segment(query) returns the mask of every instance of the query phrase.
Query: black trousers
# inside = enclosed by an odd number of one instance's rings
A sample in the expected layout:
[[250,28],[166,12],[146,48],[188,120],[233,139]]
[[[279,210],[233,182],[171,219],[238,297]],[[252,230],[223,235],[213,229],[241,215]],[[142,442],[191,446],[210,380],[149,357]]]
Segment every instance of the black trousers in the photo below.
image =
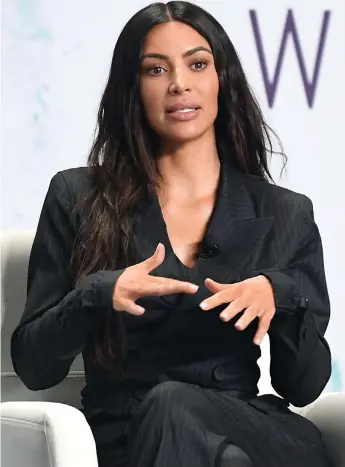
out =
[[129,467],[254,467],[247,454],[237,446],[229,442],[224,434],[226,429],[221,425],[224,418],[221,407],[214,406],[202,390],[198,390],[195,386],[177,382],[166,382],[155,387],[145,398],[133,422],[128,442]]
[[100,467],[292,467],[331,467],[319,430],[310,421],[290,411],[283,400],[274,396],[263,396],[245,400],[234,395],[234,391],[212,389],[182,382],[167,381],[159,384],[138,398],[135,404],[131,398],[124,404],[117,398],[117,408],[121,406],[131,414],[130,422],[124,424],[122,429],[115,412],[107,412],[107,421],[97,425],[94,418],[92,425],[98,451]]

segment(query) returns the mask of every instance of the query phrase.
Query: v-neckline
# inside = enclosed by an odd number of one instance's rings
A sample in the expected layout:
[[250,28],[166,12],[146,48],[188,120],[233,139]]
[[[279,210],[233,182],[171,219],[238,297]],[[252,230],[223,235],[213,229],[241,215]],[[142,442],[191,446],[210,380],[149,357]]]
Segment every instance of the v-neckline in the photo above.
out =
[[[221,278],[221,273],[228,277],[231,271],[236,275],[242,266],[249,260],[255,246],[267,233],[273,221],[273,216],[261,218],[257,216],[255,205],[247,186],[247,175],[236,167],[226,154],[221,162],[221,170],[218,190],[213,211],[208,222],[204,236],[200,246],[200,255],[191,269],[179,260],[172,248],[163,216],[161,210],[156,190],[151,187],[137,208],[135,215],[135,235],[137,240],[138,258],[145,260],[154,253],[158,243],[163,243],[166,249],[166,263],[170,262],[177,264],[186,277],[208,277],[211,272],[214,279]],[[153,274],[158,274],[162,272],[165,264],[161,264]],[[231,264],[228,263],[231,257]]]
[[207,222],[204,235],[202,239],[199,243],[199,250],[198,250],[194,265],[190,267],[183,263],[174,250],[169,236],[167,226],[162,210],[159,200],[158,194],[155,190],[153,194],[155,204],[158,212],[158,215],[162,229],[161,230],[164,235],[164,242],[165,247],[168,247],[169,252],[173,255],[178,263],[186,270],[190,272],[194,272],[197,268],[200,258],[201,257],[197,254],[202,250],[202,246],[207,244],[207,240],[209,235],[210,228],[214,220],[218,213],[220,206],[219,206],[223,188],[224,188],[224,174],[225,170],[222,165],[223,163],[220,157],[220,169],[218,185],[216,192],[216,196],[213,208],[210,216]]
[[191,267],[186,265],[179,257],[176,253],[172,245],[169,235],[167,226],[162,210],[157,193],[155,196],[155,202],[157,203],[159,212],[159,217],[161,222],[162,222],[164,237],[163,243],[165,246],[166,250],[168,250],[168,254],[172,254],[177,262],[183,269],[188,271],[192,271],[196,268],[198,260],[197,256],[194,263]]

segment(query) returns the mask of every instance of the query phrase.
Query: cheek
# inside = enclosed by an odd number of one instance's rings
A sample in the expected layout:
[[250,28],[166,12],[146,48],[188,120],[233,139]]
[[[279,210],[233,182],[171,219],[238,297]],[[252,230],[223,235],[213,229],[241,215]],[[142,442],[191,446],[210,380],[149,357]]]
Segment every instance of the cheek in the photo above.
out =
[[[208,102],[209,104],[212,108],[217,107],[218,103],[218,99],[219,87],[218,77],[217,77],[212,80],[210,80],[207,84],[207,89],[205,89],[205,93],[208,97]],[[205,82],[205,86],[206,88],[206,84]]]
[[150,123],[152,123],[160,119],[162,111],[163,105],[159,90],[157,86],[152,82],[146,82],[140,85],[140,93],[141,99],[145,114]]
[[199,88],[201,96],[202,94],[202,99],[204,103],[204,109],[207,115],[212,116],[217,113],[218,105],[219,81],[217,73],[216,74],[215,70],[208,74],[199,84]]

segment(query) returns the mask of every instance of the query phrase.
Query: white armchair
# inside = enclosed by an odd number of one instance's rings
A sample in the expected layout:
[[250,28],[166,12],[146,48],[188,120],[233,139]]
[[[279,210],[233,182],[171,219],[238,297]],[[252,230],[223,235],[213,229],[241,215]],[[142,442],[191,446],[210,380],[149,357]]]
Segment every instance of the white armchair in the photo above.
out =
[[49,402],[30,401],[32,402],[3,402],[1,409],[1,466],[6,467],[17,467],[21,466],[34,467],[98,467],[95,443],[90,429],[82,413],[73,407],[65,404]]
[[26,298],[27,265],[34,235],[31,231],[25,232],[2,232],[1,237],[1,400],[1,467],[8,467],[84,467],[98,467],[95,442],[90,428],[80,410],[80,392],[84,384],[84,370],[81,356],[76,359],[69,374],[63,382],[48,390],[33,392],[25,387],[14,372],[10,356],[10,337],[22,314]]
[[[69,374],[64,381],[55,387],[44,391],[33,392],[28,390],[15,375],[10,358],[10,337],[22,313],[26,297],[27,264],[33,239],[33,232],[6,232],[1,234],[1,298],[1,387],[1,467],[18,467],[23,465],[30,467],[98,467],[95,443],[90,429],[82,413],[77,409],[80,405],[80,391],[84,384],[83,362],[80,356],[76,359]],[[324,394],[319,400],[302,410],[296,409],[311,420],[319,427],[334,463],[334,467],[345,467],[345,393],[340,394]]]

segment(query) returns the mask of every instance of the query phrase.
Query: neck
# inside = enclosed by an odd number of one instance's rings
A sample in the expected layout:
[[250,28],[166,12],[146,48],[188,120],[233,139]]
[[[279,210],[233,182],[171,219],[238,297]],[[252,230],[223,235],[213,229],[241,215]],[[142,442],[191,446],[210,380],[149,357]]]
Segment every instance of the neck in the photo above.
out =
[[176,194],[180,199],[197,199],[206,197],[214,194],[217,188],[218,184],[220,169],[220,163],[214,136],[212,138],[208,137],[189,142],[182,145],[167,145],[163,150],[158,160],[158,168],[162,178],[162,183],[158,190],[169,196]]

